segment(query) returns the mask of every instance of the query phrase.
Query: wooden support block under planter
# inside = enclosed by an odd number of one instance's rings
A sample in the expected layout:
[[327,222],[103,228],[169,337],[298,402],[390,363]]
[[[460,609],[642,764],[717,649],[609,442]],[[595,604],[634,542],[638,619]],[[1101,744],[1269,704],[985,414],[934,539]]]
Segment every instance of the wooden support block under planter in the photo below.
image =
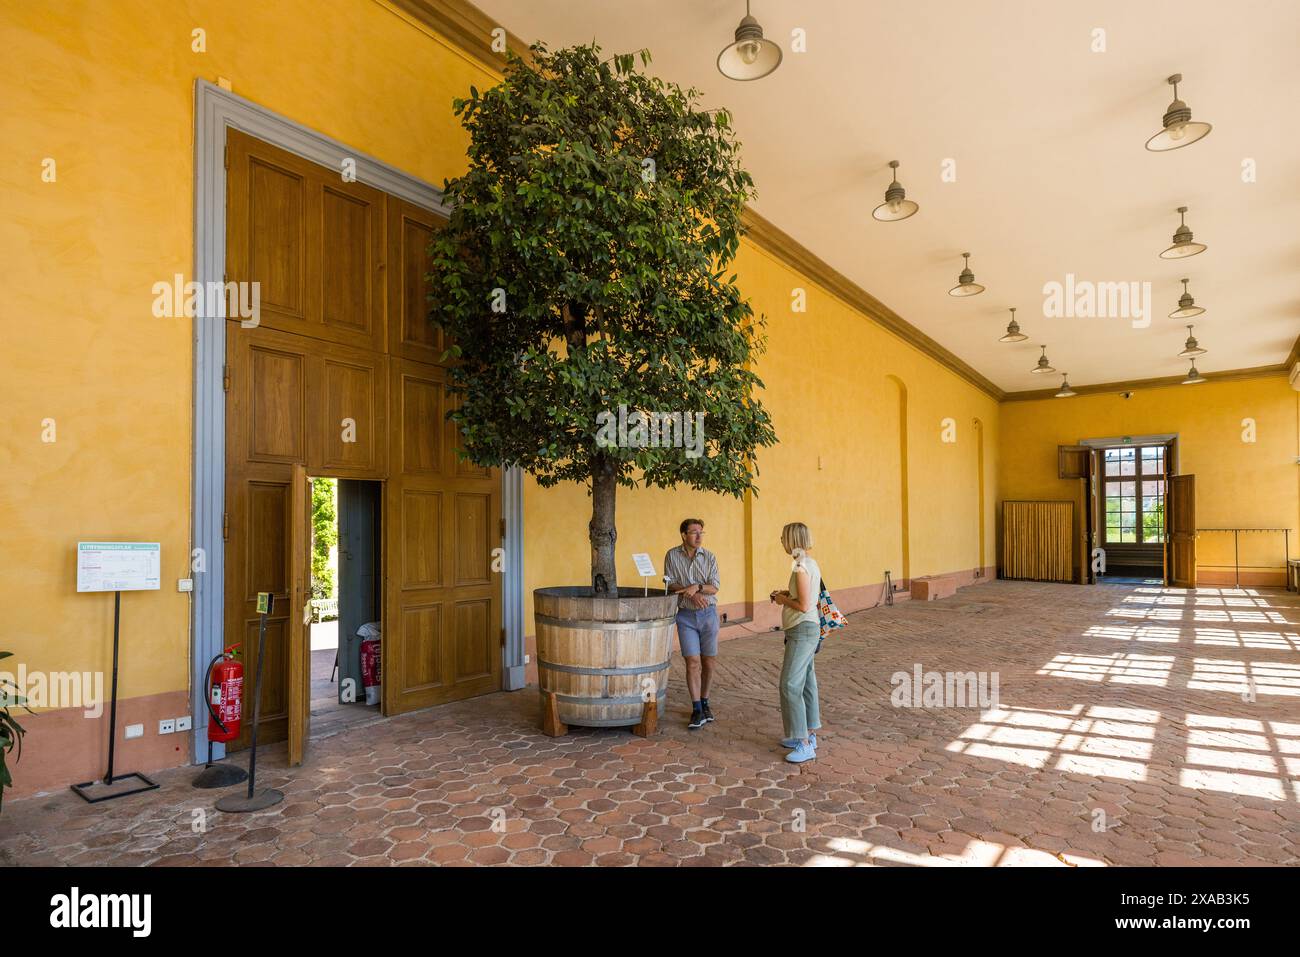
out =
[[956,578],[951,576],[941,576],[912,579],[910,584],[911,596],[913,600],[929,601],[951,596],[957,591],[957,583]]
[[641,721],[632,728],[633,734],[643,737],[647,737],[657,732],[657,702],[653,699],[644,703]]
[[542,732],[548,736],[554,737],[565,736],[568,732],[568,727],[560,721],[558,713],[558,702],[554,693],[542,690]]

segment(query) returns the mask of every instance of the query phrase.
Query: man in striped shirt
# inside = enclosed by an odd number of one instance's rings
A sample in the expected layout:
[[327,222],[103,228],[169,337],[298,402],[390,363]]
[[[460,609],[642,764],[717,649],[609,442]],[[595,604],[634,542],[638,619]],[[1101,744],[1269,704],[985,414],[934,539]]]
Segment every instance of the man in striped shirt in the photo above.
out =
[[682,544],[668,551],[664,559],[664,572],[668,580],[668,591],[679,595],[679,606],[676,619],[679,647],[685,660],[687,682],[692,702],[692,715],[688,728],[695,730],[714,720],[708,701],[709,687],[717,651],[718,633],[717,595],[720,583],[716,555],[701,546],[705,525],[701,519],[689,518],[680,523]]

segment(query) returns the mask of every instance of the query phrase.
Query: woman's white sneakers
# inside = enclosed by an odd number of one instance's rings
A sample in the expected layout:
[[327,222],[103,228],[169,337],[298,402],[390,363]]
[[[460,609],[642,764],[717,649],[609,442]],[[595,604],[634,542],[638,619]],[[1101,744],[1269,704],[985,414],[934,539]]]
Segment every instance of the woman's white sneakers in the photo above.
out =
[[817,738],[814,732],[810,732],[808,742],[804,743],[798,739],[791,738],[782,741],[782,746],[794,749],[784,758],[789,763],[802,763],[816,757]]
[[786,756],[785,761],[792,763],[801,763],[812,759],[816,757],[816,753],[815,748],[810,745],[801,742]]

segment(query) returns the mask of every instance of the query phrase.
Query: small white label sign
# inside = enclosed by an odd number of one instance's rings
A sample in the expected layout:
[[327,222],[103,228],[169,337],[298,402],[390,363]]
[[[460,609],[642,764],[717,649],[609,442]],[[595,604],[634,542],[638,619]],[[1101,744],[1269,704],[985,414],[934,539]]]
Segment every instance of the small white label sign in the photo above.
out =
[[645,553],[633,553],[632,558],[637,567],[638,573],[644,577],[656,577],[656,571],[652,560],[649,554]]
[[77,546],[77,592],[148,590],[160,590],[160,543],[130,542],[79,542]]

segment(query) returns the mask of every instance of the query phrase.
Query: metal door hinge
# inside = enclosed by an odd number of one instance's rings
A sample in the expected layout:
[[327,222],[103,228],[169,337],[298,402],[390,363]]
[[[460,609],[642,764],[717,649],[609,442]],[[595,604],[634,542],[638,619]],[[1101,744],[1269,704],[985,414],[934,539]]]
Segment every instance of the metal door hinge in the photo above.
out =
[[228,139],[224,147],[224,167],[229,170],[230,163],[230,159],[229,155],[230,151],[229,147],[230,145]]
[[506,630],[503,626],[500,630],[500,645],[504,648],[506,644]]
[[230,391],[231,378],[228,364],[223,364],[222,379],[223,387],[223,391],[227,393]]
[[500,537],[503,541],[506,536],[506,520],[503,518],[499,520],[499,529]]
[[229,512],[223,512],[222,523],[222,533],[223,541],[228,541],[229,531]]

